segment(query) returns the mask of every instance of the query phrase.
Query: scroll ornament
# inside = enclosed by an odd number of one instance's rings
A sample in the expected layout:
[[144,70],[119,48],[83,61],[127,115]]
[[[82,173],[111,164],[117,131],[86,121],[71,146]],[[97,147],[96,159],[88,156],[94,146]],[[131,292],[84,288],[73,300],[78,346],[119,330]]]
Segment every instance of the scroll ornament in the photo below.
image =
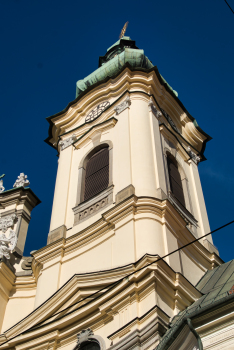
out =
[[131,104],[131,101],[129,96],[127,96],[127,98],[120,104],[115,107],[114,110],[116,113],[116,115],[118,115],[127,108],[129,108]]
[[68,147],[75,141],[76,141],[76,136],[73,134],[72,136],[64,140],[60,140],[59,143],[60,147],[61,145],[61,150],[63,150]]
[[194,162],[196,164],[198,164],[199,163],[201,159],[200,157],[196,155],[197,154],[193,152],[189,146],[187,149],[187,150],[191,158]]
[[148,104],[150,112],[151,110],[153,114],[158,118],[162,116],[162,114],[156,107],[153,102],[153,99],[151,98]]

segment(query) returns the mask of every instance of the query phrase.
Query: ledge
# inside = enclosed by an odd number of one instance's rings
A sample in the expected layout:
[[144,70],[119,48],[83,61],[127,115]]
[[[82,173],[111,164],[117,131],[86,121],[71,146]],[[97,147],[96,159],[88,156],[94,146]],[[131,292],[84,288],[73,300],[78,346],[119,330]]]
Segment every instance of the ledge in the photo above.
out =
[[112,185],[94,197],[80,204],[72,209],[74,212],[74,226],[85,220],[87,218],[89,218],[94,215],[101,211],[104,208],[109,205],[113,203],[113,191],[114,185]]
[[175,198],[171,192],[168,193],[168,198],[171,204],[177,209],[180,214],[184,219],[186,222],[193,225],[197,228],[198,226],[198,222],[190,212]]

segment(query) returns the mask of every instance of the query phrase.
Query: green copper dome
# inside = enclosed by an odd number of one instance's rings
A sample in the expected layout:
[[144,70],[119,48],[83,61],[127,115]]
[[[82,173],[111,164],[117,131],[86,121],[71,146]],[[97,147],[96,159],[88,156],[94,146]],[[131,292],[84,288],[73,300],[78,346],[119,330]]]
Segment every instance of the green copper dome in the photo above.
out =
[[[85,78],[76,82],[76,97],[77,97],[90,86],[105,79],[105,78],[115,76],[122,68],[128,62],[132,67],[149,69],[154,67],[152,63],[144,54],[144,50],[138,49],[135,45],[135,41],[133,41],[128,37],[124,36],[109,48],[104,56],[99,57],[99,68]],[[177,92],[175,91],[167,84],[169,88],[173,91],[176,96],[178,96]],[[163,78],[162,76],[163,82],[167,83]]]

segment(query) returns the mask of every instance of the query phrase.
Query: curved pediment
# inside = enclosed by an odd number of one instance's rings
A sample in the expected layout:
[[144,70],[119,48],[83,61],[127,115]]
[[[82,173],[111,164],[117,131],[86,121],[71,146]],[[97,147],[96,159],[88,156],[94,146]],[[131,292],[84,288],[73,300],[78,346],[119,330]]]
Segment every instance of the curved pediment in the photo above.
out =
[[[17,343],[17,349],[33,349],[49,343],[53,337],[65,342],[75,341],[76,334],[90,326],[95,332],[102,324],[110,323],[109,330],[115,329],[115,325],[113,321],[114,315],[119,313],[124,305],[129,302],[129,295],[132,295],[132,301],[141,299],[142,297],[157,292],[159,296],[167,293],[175,301],[177,299],[187,307],[201,296],[200,292],[181,275],[172,270],[171,267],[158,256],[146,255],[135,263],[115,269],[90,273],[75,275],[69,280],[55,293],[41,305],[21,321],[5,332],[0,341],[2,349],[13,347]],[[157,306],[160,310],[162,306],[159,300]],[[173,314],[173,308],[172,306],[171,315],[167,316],[168,320]],[[160,281],[160,289],[157,281]],[[4,340],[7,340],[7,344],[4,344]]]

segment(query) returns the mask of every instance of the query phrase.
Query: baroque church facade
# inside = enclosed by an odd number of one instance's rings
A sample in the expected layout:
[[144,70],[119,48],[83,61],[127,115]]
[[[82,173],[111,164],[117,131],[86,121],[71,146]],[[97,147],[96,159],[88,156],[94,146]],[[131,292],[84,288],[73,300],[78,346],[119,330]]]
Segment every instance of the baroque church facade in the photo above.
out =
[[[65,350],[142,349],[218,349],[214,340],[220,335],[220,329],[229,329],[232,335],[230,310],[232,303],[232,280],[228,279],[234,266],[224,264],[213,244],[211,235],[203,238],[210,230],[198,169],[199,162],[205,160],[204,151],[210,136],[203,131],[178,98],[177,94],[160,74],[158,70],[129,37],[123,36],[100,57],[98,69],[76,84],[76,98],[61,112],[49,117],[49,135],[46,142],[58,151],[59,158],[50,227],[47,245],[25,257],[23,253],[31,211],[40,201],[28,186],[27,179],[21,174],[14,188],[0,193],[0,228],[3,232],[0,237],[0,349],[61,349]],[[217,319],[207,306],[214,307],[212,290],[217,290],[217,280],[223,278],[219,293],[225,293],[225,304],[217,294],[216,311],[221,316]],[[210,322],[215,322],[217,331],[214,335],[209,327]],[[227,349],[231,349],[232,339],[230,335]],[[183,250],[179,248],[195,240]]]

